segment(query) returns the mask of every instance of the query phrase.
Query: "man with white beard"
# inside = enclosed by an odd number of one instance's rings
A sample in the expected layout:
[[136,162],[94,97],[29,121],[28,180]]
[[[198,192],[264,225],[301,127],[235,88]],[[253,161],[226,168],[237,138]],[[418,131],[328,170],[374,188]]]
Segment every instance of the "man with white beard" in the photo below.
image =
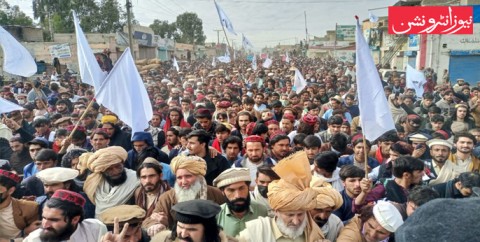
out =
[[142,227],[146,229],[150,236],[152,236],[162,230],[167,228],[170,229],[174,224],[173,213],[171,209],[176,203],[198,199],[210,200],[220,205],[225,202],[225,198],[219,189],[211,186],[208,186],[204,177],[207,169],[206,162],[201,158],[197,156],[176,156],[171,162],[170,166],[176,177],[176,180],[174,188],[162,194],[159,198],[152,215],[143,222]]
[[302,151],[281,160],[273,169],[281,179],[273,181],[268,185],[268,199],[271,207],[275,212],[275,218],[265,217],[261,217],[246,223],[246,228],[236,237],[240,241],[249,241],[253,242],[260,241],[265,242],[288,241],[296,242],[317,241],[324,241],[325,239],[323,232],[318,226],[307,211],[321,207],[333,207],[341,197],[337,191],[330,187],[309,187],[312,175],[309,171],[309,162],[306,152]]

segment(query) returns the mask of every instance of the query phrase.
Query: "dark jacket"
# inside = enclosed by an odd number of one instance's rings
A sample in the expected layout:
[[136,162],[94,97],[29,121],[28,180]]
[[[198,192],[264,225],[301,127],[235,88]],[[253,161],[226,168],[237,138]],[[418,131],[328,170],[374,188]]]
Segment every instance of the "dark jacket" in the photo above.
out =
[[[159,158],[159,161],[164,163],[169,164],[170,162],[168,155],[156,147],[154,146],[153,139],[150,133],[148,132],[137,132],[133,135],[132,139],[132,143],[135,141],[145,141],[149,147],[153,147],[158,151],[159,155],[158,160]],[[134,170],[138,167],[137,159],[138,153],[135,149],[132,148],[132,149],[128,151],[128,154],[127,159],[125,163],[125,167]]]
[[114,126],[115,130],[112,136],[111,138],[110,136],[110,141],[109,146],[119,146],[123,147],[126,151],[128,151],[132,149],[132,144],[130,140],[130,134],[123,131],[116,125]]
[[458,178],[457,178],[444,183],[442,183],[432,186],[432,190],[433,189],[438,192],[440,196],[438,197],[443,198],[464,198],[464,197],[461,193],[455,186],[455,184],[458,180]]
[[224,171],[230,168],[229,164],[226,158],[220,154],[216,154],[218,155],[214,158],[211,158],[209,153],[207,151],[207,156],[205,157],[201,157],[206,161],[207,167],[207,169],[205,177],[207,184],[212,186],[213,182],[214,179]]

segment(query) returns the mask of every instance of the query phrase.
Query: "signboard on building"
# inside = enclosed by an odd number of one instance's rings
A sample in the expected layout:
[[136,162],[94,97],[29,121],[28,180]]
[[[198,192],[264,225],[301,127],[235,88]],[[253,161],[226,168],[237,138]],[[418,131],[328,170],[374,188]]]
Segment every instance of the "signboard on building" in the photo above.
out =
[[356,26],[354,25],[337,25],[336,28],[336,37],[337,41],[355,41],[355,32]]
[[336,51],[335,52],[335,58],[336,58],[340,61],[353,63],[355,61],[354,58],[355,50],[338,50]]
[[408,49],[411,50],[419,50],[419,35],[414,34],[410,34],[412,35],[409,35],[408,40]]
[[49,46],[49,52],[53,58],[70,58],[71,56],[70,44],[68,43],[63,43],[65,44],[60,44]]
[[152,34],[138,31],[135,31],[133,34],[133,38],[137,41],[139,45],[148,46],[154,46],[152,45],[153,41],[153,36]]

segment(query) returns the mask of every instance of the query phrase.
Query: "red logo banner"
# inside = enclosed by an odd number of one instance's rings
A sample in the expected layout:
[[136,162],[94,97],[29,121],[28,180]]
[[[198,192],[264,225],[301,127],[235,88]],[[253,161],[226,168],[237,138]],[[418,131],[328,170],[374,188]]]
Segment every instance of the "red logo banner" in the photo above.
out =
[[473,34],[473,7],[469,6],[404,6],[400,7],[388,7],[388,30],[389,34]]

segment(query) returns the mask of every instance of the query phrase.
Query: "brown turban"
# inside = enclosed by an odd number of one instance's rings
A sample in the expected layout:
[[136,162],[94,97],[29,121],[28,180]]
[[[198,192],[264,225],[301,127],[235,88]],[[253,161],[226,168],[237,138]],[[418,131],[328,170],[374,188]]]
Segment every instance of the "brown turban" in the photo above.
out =
[[206,161],[201,158],[197,156],[178,156],[174,158],[173,158],[170,164],[171,169],[174,175],[178,169],[185,169],[191,173],[195,175],[198,175],[205,176],[207,168]]
[[334,208],[332,210],[336,210],[343,205],[343,199],[340,193],[332,187],[330,183],[326,182],[325,180],[321,178],[313,177],[311,183],[310,182],[311,189],[316,190],[317,193],[315,210],[316,209]]
[[102,182],[103,178],[101,173],[106,171],[110,167],[115,164],[122,163],[126,160],[128,155],[124,148],[117,146],[113,146],[104,148],[97,151],[92,155],[88,159],[86,166],[93,173],[88,176],[85,182],[84,187],[84,191],[92,202],[95,203],[95,192],[99,184]]
[[77,168],[80,172],[80,174],[84,174],[84,172],[89,168],[87,167],[88,159],[95,153],[89,152],[85,152],[87,153],[83,153],[79,158],[78,165],[77,163],[76,170]]
[[[280,177],[280,180],[273,181],[269,184],[268,191],[268,198],[271,208],[276,211],[308,211],[325,205],[336,204],[332,199],[326,199],[329,201],[323,201],[322,199],[330,198],[327,194],[333,189],[326,187],[309,188],[312,177],[308,158],[305,152],[301,151],[294,154],[281,160],[273,169]],[[307,226],[305,229],[305,233],[307,241],[315,241],[324,238],[322,231],[313,220],[309,214],[307,214]],[[321,193],[320,201],[317,198]]]

